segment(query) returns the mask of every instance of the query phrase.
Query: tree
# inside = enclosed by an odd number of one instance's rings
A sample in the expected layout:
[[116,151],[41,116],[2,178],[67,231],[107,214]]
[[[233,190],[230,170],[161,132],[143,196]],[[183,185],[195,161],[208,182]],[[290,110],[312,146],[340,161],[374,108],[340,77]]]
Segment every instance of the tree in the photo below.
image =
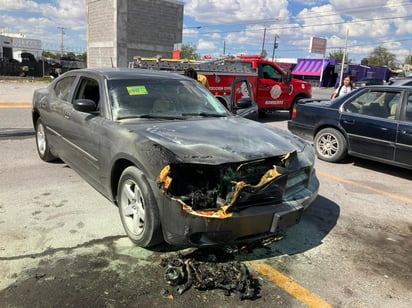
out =
[[343,50],[341,49],[337,50],[336,50],[329,52],[328,58],[331,59],[342,60],[343,58]]
[[[330,52],[328,56],[329,59],[333,59],[342,61],[344,52],[342,49],[338,49],[340,50],[335,50]],[[345,57],[345,63],[352,63],[350,62],[353,60],[349,59],[349,54],[347,53]]]
[[73,59],[73,61],[76,57],[75,53],[71,52],[68,52],[63,56],[67,59]]
[[181,59],[198,60],[201,58],[199,54],[196,53],[196,47],[193,45],[186,44],[182,44],[181,51]]
[[77,57],[78,59],[86,61],[87,59],[87,53],[85,52],[81,54],[78,54]]
[[59,59],[56,56],[56,54],[49,51],[44,50],[42,53],[42,55],[44,58]]
[[[86,61],[87,57],[87,53],[85,52],[81,54],[76,54],[73,52],[68,52],[63,56],[67,58],[78,59]],[[42,54],[44,58],[48,58],[56,60],[60,60],[61,56],[60,57],[60,53],[55,53],[48,51],[44,50],[42,53]]]
[[368,64],[374,66],[387,66],[392,69],[397,68],[398,64],[396,60],[396,55],[388,51],[385,47],[379,46],[378,45],[371,53],[368,58]]

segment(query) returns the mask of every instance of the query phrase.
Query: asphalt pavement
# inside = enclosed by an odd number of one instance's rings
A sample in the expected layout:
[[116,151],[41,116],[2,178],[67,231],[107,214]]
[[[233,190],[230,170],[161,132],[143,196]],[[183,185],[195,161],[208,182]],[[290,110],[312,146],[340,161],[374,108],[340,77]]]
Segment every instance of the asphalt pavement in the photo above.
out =
[[[350,157],[341,164],[332,164],[316,159],[316,168],[321,184],[318,199],[312,204],[299,223],[285,232],[280,238],[261,246],[245,246],[233,253],[233,260],[245,263],[260,286],[259,297],[254,300],[243,300],[236,296],[228,296],[221,290],[200,291],[193,288],[182,294],[164,281],[165,269],[158,262],[178,253],[188,255],[189,250],[180,250],[165,244],[151,250],[136,247],[126,237],[116,208],[65,164],[60,162],[46,164],[38,158],[31,119],[30,103],[34,89],[47,85],[34,81],[6,82],[0,81],[0,106],[12,108],[0,109],[1,154],[0,159],[0,274],[0,307],[243,307],[302,307],[409,308],[412,301],[412,248],[411,243],[412,220],[412,193],[410,189],[411,177],[410,171]],[[284,111],[269,115],[261,122],[285,130],[289,113]],[[313,87],[313,98],[328,98],[334,89]],[[204,259],[225,262],[217,252],[208,250]],[[26,108],[13,108],[26,103]]]
[[31,104],[32,99],[34,90],[43,87],[47,86],[47,82],[35,80],[25,78],[17,80],[5,79],[0,79],[0,103],[4,103],[17,104],[27,103]]

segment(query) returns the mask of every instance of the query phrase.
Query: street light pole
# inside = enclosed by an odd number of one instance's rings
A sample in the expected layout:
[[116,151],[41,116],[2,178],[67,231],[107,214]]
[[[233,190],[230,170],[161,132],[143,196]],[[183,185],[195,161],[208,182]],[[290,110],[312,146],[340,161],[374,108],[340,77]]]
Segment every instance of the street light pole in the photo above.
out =
[[265,49],[265,44],[266,30],[266,26],[264,29],[263,41],[262,45],[262,49],[261,53],[263,56]]
[[276,34],[275,33],[274,42],[272,56],[272,62],[276,61],[274,60],[275,58],[275,51],[278,47],[277,38],[280,37]]
[[63,56],[64,52],[64,36],[65,32],[63,31],[67,28],[61,27],[56,27],[59,28],[61,31],[61,57]]

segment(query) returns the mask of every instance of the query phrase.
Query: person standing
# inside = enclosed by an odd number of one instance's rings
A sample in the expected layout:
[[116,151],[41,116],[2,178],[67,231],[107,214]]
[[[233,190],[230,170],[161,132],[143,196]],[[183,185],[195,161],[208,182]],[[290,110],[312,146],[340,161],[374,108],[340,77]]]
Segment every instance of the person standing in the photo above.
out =
[[345,76],[344,80],[342,85],[338,87],[332,95],[331,98],[334,99],[338,97],[346,94],[350,92],[354,89],[353,81],[352,80],[352,76],[348,75],[349,76]]
[[184,75],[194,79],[198,81],[204,86],[208,89],[209,89],[209,84],[206,76],[201,74],[199,74],[192,68],[188,68],[188,69],[184,71]]

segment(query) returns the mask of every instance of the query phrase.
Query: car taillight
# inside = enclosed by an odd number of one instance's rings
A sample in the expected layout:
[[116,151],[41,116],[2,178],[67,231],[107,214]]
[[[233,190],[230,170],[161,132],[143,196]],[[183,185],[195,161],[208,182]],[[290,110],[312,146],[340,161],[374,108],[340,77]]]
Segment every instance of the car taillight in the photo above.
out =
[[296,106],[294,106],[292,110],[291,118],[293,119],[296,118],[297,112]]

